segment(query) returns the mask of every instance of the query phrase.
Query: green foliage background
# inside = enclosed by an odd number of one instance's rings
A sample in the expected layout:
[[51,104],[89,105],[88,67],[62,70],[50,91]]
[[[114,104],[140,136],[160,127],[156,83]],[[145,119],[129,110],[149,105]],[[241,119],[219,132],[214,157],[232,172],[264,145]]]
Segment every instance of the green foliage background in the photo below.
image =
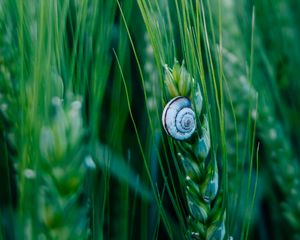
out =
[[210,215],[226,212],[224,239],[300,239],[300,171],[299,167],[300,131],[300,81],[298,72],[300,67],[300,2],[296,0],[195,0],[106,0],[58,0],[48,1],[0,0],[0,240],[9,239],[185,239],[188,226],[188,212],[184,189],[185,177],[174,140],[166,136],[161,124],[161,113],[168,99],[165,84],[166,65],[172,68],[176,61],[182,64],[200,87],[203,98],[203,110],[207,113],[210,129],[212,154],[216,159],[219,175],[219,199]]

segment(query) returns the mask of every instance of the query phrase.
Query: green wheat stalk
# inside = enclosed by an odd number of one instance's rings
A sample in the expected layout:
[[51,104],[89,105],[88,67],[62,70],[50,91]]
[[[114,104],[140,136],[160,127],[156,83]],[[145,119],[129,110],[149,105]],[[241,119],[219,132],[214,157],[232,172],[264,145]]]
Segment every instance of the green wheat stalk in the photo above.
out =
[[[254,79],[259,93],[262,95],[259,105],[260,106],[258,114],[260,125],[258,125],[259,135],[265,147],[264,155],[265,163],[267,167],[274,187],[273,194],[275,195],[276,201],[274,209],[279,210],[276,214],[277,220],[273,222],[278,226],[285,225],[285,229],[280,230],[282,236],[289,234],[292,239],[300,239],[300,214],[299,201],[300,197],[299,168],[299,152],[297,152],[299,142],[295,142],[295,136],[298,136],[299,130],[298,125],[298,115],[299,99],[296,94],[299,90],[299,82],[291,80],[298,78],[298,68],[300,61],[297,54],[299,47],[297,43],[299,40],[299,32],[296,27],[295,18],[299,9],[299,4],[293,4],[292,1],[275,1],[270,9],[266,3],[260,2],[256,2],[258,12],[269,10],[280,9],[275,15],[275,22],[268,16],[257,16],[258,28],[256,46],[259,56],[256,60],[257,71]],[[276,27],[269,28],[266,24],[271,24]],[[279,190],[279,195],[274,191],[275,187]],[[288,79],[287,85],[281,84]],[[295,118],[291,113],[296,112]]]
[[[297,180],[297,174],[299,167],[297,161],[294,157],[290,141],[284,130],[282,123],[277,118],[274,109],[274,99],[267,88],[265,81],[264,72],[271,73],[267,70],[269,65],[268,60],[263,54],[258,54],[259,58],[256,57],[254,61],[250,59],[251,65],[255,64],[253,68],[253,72],[248,74],[256,76],[253,80],[257,87],[257,91],[251,83],[252,79],[248,77],[241,63],[243,58],[252,54],[249,47],[240,45],[238,50],[237,44],[243,36],[242,32],[238,23],[236,10],[232,1],[227,1],[224,5],[223,24],[227,31],[224,31],[223,45],[224,63],[224,70],[228,84],[229,93],[236,110],[235,115],[236,119],[244,119],[244,124],[241,121],[238,126],[238,135],[243,134],[239,126],[247,126],[247,119],[244,118],[245,111],[250,113],[253,119],[257,119],[258,136],[265,148],[265,163],[271,171],[275,181],[280,190],[286,197],[281,200],[280,209],[283,209],[281,214],[294,232],[294,239],[299,233],[299,212],[296,207],[299,197],[299,184]],[[261,46],[260,37],[255,35],[256,42],[252,39],[252,45],[257,46],[260,51]],[[256,91],[258,92],[259,98],[257,111],[254,106]],[[228,125],[228,131],[232,132],[236,131],[233,126]],[[289,166],[290,171],[287,171],[285,166]],[[271,74],[268,78],[272,78]],[[235,187],[233,183],[232,187]]]
[[40,149],[41,161],[38,174],[27,169],[27,177],[35,177],[35,173],[40,182],[37,188],[37,195],[39,207],[38,212],[39,219],[45,231],[38,235],[53,239],[88,239],[89,235],[89,231],[87,217],[87,208],[81,206],[84,202],[83,190],[85,177],[87,169],[91,164],[89,158],[85,158],[84,145],[82,145],[83,130],[82,109],[82,102],[70,95],[63,105],[61,98],[55,97],[52,100],[51,113],[49,124],[42,126],[40,134]]
[[[248,188],[249,184],[258,180],[253,178],[248,178],[254,170],[258,175],[258,170],[252,169],[252,165],[253,157],[251,151],[253,147],[252,137],[255,131],[254,127],[257,119],[257,92],[251,84],[251,58],[249,66],[246,63],[251,51],[246,51],[252,46],[247,46],[244,41],[240,42],[243,36],[239,28],[235,13],[236,10],[234,0],[221,1],[222,18],[221,19],[222,31],[217,37],[222,39],[222,45],[219,46],[219,50],[222,57],[224,80],[225,78],[224,91],[226,94],[225,102],[226,132],[226,143],[228,166],[228,230],[232,236],[246,238],[245,233],[245,226],[251,223],[251,218],[252,210],[250,198],[254,199],[255,195],[255,191]],[[214,18],[219,18],[219,12],[214,10]],[[254,26],[249,25],[249,29]]]
[[175,149],[178,159],[180,160],[184,170],[184,185],[187,203],[189,212],[187,220],[187,231],[186,235],[187,239],[224,239],[225,233],[225,222],[226,214],[222,205],[223,197],[220,187],[219,173],[215,153],[211,153],[210,144],[210,129],[207,117],[202,108],[202,95],[199,86],[195,84],[193,79],[190,74],[186,71],[185,67],[175,63],[171,70],[166,66],[165,84],[167,97],[166,100],[170,100],[170,97],[183,96],[187,97],[193,102],[193,106],[196,111],[199,125],[195,137],[190,140],[184,141],[178,141],[174,140]]
[[[47,238],[78,239],[86,239],[89,232],[87,217],[87,207],[82,194],[85,175],[84,154],[82,148],[77,147],[82,144],[82,135],[83,127],[82,123],[81,102],[72,100],[72,93],[65,93],[64,104],[62,102],[64,95],[64,83],[59,70],[57,54],[62,44],[60,34],[52,20],[56,20],[57,11],[61,11],[60,17],[65,20],[67,7],[57,8],[56,2],[48,3],[37,3],[29,6],[20,1],[6,1],[6,10],[14,19],[15,28],[12,29],[12,34],[16,36],[16,43],[6,49],[12,49],[18,53],[18,70],[16,74],[12,74],[14,83],[17,89],[21,89],[17,98],[17,104],[18,110],[14,108],[14,114],[18,118],[16,122],[18,131],[18,154],[16,163],[17,167],[19,198],[17,212],[15,218],[17,239],[31,239],[37,237]],[[9,111],[13,110],[12,105]]]

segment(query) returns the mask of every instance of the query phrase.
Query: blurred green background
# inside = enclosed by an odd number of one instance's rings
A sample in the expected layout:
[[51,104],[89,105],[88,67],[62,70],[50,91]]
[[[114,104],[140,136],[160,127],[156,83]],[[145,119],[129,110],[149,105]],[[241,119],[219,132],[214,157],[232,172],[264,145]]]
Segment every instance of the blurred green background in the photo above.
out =
[[166,102],[165,77],[165,66],[173,67],[174,62],[182,63],[200,86],[204,101],[204,108],[210,119],[212,150],[216,156],[220,174],[219,183],[222,194],[222,207],[226,213],[224,239],[287,239],[300,240],[300,139],[300,78],[300,1],[296,0],[119,0],[60,0],[46,1],[0,0],[0,240],[23,239],[185,239],[188,214],[181,163],[178,159],[174,141],[168,138],[161,125],[161,113]]

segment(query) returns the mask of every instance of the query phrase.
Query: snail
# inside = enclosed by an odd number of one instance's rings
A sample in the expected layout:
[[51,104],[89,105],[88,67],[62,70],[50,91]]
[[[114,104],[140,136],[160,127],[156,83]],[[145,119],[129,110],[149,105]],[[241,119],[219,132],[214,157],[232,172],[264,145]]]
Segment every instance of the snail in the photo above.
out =
[[185,140],[191,137],[195,131],[196,127],[196,122],[195,113],[191,107],[191,102],[187,97],[178,96],[169,101],[165,107],[163,111],[162,118],[162,123],[164,128],[168,135],[172,137],[177,140]]

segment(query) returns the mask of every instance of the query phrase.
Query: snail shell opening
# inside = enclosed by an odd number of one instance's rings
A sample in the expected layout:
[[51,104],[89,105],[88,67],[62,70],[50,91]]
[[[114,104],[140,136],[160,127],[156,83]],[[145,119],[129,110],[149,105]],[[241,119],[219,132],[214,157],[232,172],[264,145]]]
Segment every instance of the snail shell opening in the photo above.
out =
[[192,109],[190,100],[188,98],[179,96],[174,98],[168,102],[164,109],[162,116],[162,120],[163,126],[168,135],[172,137],[177,140],[185,140],[191,137],[195,131],[196,127],[196,122],[195,113]]

